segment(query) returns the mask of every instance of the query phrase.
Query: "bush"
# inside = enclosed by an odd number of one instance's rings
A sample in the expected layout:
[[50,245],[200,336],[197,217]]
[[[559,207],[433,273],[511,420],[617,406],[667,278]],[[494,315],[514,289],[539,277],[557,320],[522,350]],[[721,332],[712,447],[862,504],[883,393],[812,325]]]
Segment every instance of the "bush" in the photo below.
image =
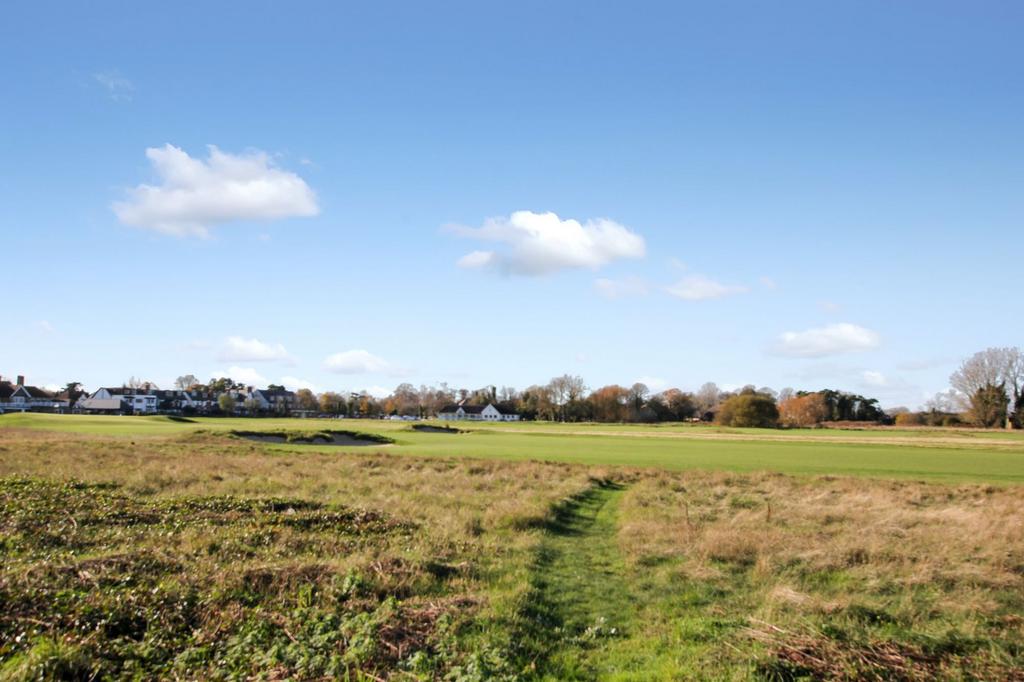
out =
[[924,419],[920,413],[912,412],[903,413],[897,414],[895,418],[895,424],[898,426],[918,426],[924,424]]
[[823,396],[819,393],[812,393],[804,395],[795,396],[781,402],[778,406],[780,417],[780,421],[784,426],[793,427],[811,427],[825,420],[828,416],[828,409]]
[[764,394],[751,392],[733,396],[723,403],[718,414],[719,423],[726,426],[774,428],[778,425],[779,411],[773,398]]

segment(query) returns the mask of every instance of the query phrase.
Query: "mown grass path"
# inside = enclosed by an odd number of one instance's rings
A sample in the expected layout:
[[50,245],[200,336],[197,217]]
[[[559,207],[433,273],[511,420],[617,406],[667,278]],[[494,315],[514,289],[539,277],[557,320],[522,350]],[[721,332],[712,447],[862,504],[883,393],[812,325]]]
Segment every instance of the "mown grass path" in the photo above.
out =
[[538,678],[548,680],[588,680],[601,678],[612,670],[602,670],[601,652],[608,643],[629,636],[635,604],[631,595],[623,562],[616,543],[616,526],[618,503],[623,492],[622,486],[602,482],[557,508],[540,549],[533,580],[536,591],[535,618],[541,630],[535,633],[547,655],[538,664]]

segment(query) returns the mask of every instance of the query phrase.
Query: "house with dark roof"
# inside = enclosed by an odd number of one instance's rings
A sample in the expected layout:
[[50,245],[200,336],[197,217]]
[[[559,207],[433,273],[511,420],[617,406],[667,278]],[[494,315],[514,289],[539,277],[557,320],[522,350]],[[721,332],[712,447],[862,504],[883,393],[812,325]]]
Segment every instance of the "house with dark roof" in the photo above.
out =
[[438,418],[447,421],[461,420],[472,421],[486,421],[490,422],[503,421],[516,421],[520,420],[520,415],[509,408],[489,403],[483,406],[477,405],[453,404],[444,406],[438,413]]
[[282,388],[267,388],[265,389],[249,389],[247,400],[258,406],[258,411],[280,414],[290,414],[296,407],[296,394],[292,391]]
[[24,377],[19,375],[16,384],[12,384],[8,381],[0,379],[0,413],[33,411],[40,412],[60,412],[68,407],[68,402],[60,400],[55,394],[45,389],[25,384]]

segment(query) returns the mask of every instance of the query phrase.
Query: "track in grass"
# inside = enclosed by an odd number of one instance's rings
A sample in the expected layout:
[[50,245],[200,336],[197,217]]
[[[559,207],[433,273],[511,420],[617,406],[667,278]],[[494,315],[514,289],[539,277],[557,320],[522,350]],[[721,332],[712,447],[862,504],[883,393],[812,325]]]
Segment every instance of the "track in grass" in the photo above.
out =
[[540,627],[534,634],[543,653],[537,667],[538,678],[549,680],[586,680],[599,678],[612,671],[601,664],[601,652],[609,643],[629,636],[635,604],[625,575],[625,568],[616,543],[616,524],[618,504],[624,488],[613,483],[601,482],[559,506],[548,524],[534,570],[533,583],[535,590],[533,622]]

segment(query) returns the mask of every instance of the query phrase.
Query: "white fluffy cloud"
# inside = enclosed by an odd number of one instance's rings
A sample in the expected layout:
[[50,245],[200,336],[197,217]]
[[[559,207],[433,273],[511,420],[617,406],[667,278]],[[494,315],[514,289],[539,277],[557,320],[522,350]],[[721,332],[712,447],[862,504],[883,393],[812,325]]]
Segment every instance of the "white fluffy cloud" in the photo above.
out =
[[785,332],[780,336],[777,350],[780,354],[796,357],[821,357],[874,349],[880,345],[880,337],[878,333],[860,326],[848,323],[838,323],[819,328],[815,328],[797,332]]
[[321,392],[321,389],[315,384],[303,379],[291,376],[285,376],[280,378],[278,383],[286,387],[287,389],[295,391],[302,389],[307,389],[316,393]]
[[565,269],[582,268],[596,269],[616,260],[630,258],[642,258],[645,253],[645,242],[641,236],[616,222],[606,219],[587,220],[583,223],[573,219],[562,219],[554,213],[536,213],[529,211],[516,211],[509,216],[488,219],[480,228],[454,227],[454,231],[464,237],[505,245],[501,250],[478,250],[467,254],[458,261],[460,267],[494,269],[504,274],[531,276],[545,275]]
[[672,285],[666,287],[666,291],[671,295],[685,300],[692,301],[715,299],[748,291],[747,287],[735,285],[726,285],[699,274],[693,274],[683,278]]
[[343,374],[355,374],[387,371],[391,369],[391,365],[385,360],[362,349],[356,349],[333,354],[325,360],[325,367],[331,371]]
[[210,226],[238,220],[263,221],[298,216],[313,216],[319,212],[315,194],[302,178],[294,173],[276,168],[266,153],[258,151],[237,155],[223,152],[211,144],[207,161],[194,158],[180,148],[168,144],[163,147],[146,149],[146,153],[160,180],[159,186],[142,184],[129,191],[127,200],[113,203],[112,208],[122,223],[174,235],[207,236]]
[[237,336],[233,336],[226,339],[218,355],[219,360],[239,362],[288,361],[293,360],[282,344],[269,344],[256,339],[247,339]]
[[212,373],[213,378],[229,378],[234,381],[255,386],[264,386],[269,383],[268,379],[261,375],[256,369],[236,366],[232,366],[225,370],[218,370]]

